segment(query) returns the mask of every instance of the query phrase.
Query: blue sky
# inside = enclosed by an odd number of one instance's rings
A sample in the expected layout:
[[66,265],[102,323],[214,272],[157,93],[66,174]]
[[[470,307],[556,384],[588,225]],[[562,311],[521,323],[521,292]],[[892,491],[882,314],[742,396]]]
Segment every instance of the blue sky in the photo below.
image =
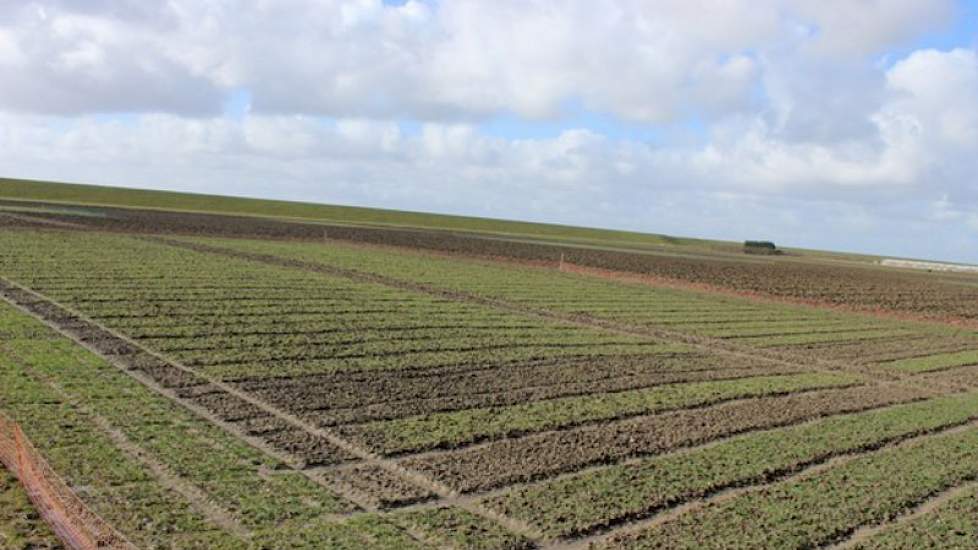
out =
[[89,3],[51,0],[5,3],[0,18],[0,70],[19,77],[0,87],[0,174],[11,176],[420,210],[607,227],[732,240],[762,238],[796,246],[978,262],[978,0],[675,0],[453,1],[311,0],[138,3],[110,0]]

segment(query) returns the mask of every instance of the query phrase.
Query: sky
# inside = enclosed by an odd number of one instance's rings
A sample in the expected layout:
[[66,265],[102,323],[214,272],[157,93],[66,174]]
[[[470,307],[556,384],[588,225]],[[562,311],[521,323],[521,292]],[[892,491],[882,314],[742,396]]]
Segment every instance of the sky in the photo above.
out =
[[381,207],[604,227],[729,240],[762,239],[793,246],[978,263],[978,0],[194,0],[0,0],[0,176]]

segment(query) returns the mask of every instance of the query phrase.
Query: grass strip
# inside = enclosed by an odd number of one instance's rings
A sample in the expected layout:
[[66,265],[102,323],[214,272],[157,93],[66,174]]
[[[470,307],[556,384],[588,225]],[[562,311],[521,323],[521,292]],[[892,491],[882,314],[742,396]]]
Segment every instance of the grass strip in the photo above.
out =
[[978,489],[970,489],[944,503],[936,508],[902,523],[893,525],[854,545],[855,550],[894,550],[910,548],[978,548]]
[[665,507],[729,487],[763,482],[840,454],[868,449],[903,438],[978,418],[978,392],[935,399],[881,410],[830,418],[799,426],[745,435],[701,450],[658,457],[631,464],[612,467],[522,489],[486,501],[487,505],[507,515],[533,523],[548,536],[561,537],[583,534],[629,520],[649,515]]
[[[13,339],[3,342],[0,357],[0,382],[7,382],[0,391],[0,399],[21,416],[32,420],[30,428],[34,436],[51,444],[44,453],[76,471],[74,481],[99,487],[113,484],[112,480],[99,479],[91,458],[102,456],[114,447],[110,444],[103,451],[91,436],[92,428],[72,406],[65,404],[44,385],[33,381],[24,371],[25,366],[55,382],[79,405],[102,417],[175,475],[190,482],[244,525],[255,529],[293,519],[313,519],[325,513],[351,512],[355,506],[299,474],[266,476],[262,472],[284,468],[280,462],[259,452],[238,439],[147,388],[95,355],[66,339],[45,339],[42,344],[33,335],[50,336],[56,333],[5,304],[0,304],[0,323],[18,328]],[[144,480],[140,468],[119,468],[121,481]],[[107,460],[107,470],[113,471],[115,461]]]
[[664,385],[645,389],[603,394],[568,397],[507,407],[474,409],[371,423],[344,428],[345,432],[379,452],[393,454],[439,448],[448,448],[484,440],[515,436],[533,432],[574,426],[595,421],[615,419],[673,409],[693,407],[727,400],[857,384],[860,378],[847,374],[823,373],[804,373],[795,375],[767,376],[744,379]]
[[842,540],[859,527],[886,522],[932,496],[978,476],[978,461],[973,460],[978,448],[978,429],[972,428],[964,431],[930,437],[907,445],[875,452],[799,479],[784,481],[763,489],[752,491],[683,515],[650,529],[611,537],[604,546],[611,548],[812,548]]
[[890,368],[906,372],[918,373],[978,364],[978,350],[969,350],[960,352],[940,354],[894,361],[883,363],[880,365]]

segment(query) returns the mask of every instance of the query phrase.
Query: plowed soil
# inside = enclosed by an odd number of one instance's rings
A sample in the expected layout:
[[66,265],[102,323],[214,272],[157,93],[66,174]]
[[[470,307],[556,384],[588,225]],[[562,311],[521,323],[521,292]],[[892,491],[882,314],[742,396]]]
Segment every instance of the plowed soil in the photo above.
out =
[[616,462],[630,457],[656,454],[678,448],[702,444],[714,439],[752,430],[788,425],[828,415],[859,411],[922,399],[935,394],[926,390],[897,386],[869,386],[740,401],[697,410],[676,412],[556,432],[537,434],[517,439],[505,440],[458,451],[404,459],[403,466],[425,472],[461,492],[485,491],[517,482],[524,482],[578,470],[591,465]]

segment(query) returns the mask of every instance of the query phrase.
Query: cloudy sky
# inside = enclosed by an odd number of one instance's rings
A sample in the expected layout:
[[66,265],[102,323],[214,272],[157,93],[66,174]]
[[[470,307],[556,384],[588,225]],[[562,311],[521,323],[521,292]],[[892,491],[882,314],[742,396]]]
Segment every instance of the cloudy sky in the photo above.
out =
[[789,245],[978,262],[978,0],[427,0],[423,1],[339,0],[0,0],[0,175],[361,205],[599,226],[725,239],[765,238]]

